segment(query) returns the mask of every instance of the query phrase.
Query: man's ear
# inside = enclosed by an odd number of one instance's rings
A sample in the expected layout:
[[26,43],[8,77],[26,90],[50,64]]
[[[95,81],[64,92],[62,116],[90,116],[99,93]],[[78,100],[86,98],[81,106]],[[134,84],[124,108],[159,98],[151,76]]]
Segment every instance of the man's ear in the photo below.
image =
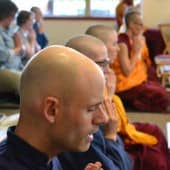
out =
[[58,115],[59,107],[59,100],[57,98],[53,97],[48,97],[45,99],[44,106],[44,115],[46,119],[49,123],[54,123],[56,118],[57,113]]

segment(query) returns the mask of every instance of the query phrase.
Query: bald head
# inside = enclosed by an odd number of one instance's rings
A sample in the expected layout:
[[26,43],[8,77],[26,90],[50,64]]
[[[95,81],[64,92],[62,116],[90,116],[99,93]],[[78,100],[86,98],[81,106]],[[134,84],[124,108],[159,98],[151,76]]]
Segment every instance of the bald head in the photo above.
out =
[[[47,96],[54,96],[59,98],[63,98],[63,100],[69,99],[74,96],[77,87],[77,83],[85,78],[90,79],[95,77],[96,76],[101,78],[102,74],[99,68],[90,60],[82,54],[70,48],[62,46],[50,46],[41,51],[35,55],[31,61],[27,64],[23,72],[21,77],[20,90],[21,102],[21,106],[28,107],[36,103]],[[94,72],[94,77],[86,76]]]
[[107,57],[107,50],[103,42],[100,40],[90,35],[79,35],[81,36],[76,36],[70,39],[66,44],[66,46],[70,47],[77,50],[78,51],[82,53],[88,57],[95,61],[95,60],[99,60],[97,59],[101,57],[99,56],[106,57]]
[[125,15],[124,19],[125,17],[125,24],[128,29],[129,27],[131,22],[137,22],[138,21],[138,17],[142,15],[134,8],[130,8]]
[[105,113],[101,112],[97,112],[104,98],[104,92],[105,80],[104,75],[100,68],[90,59],[81,53],[69,47],[53,45],[55,46],[50,46],[42,50],[31,59],[26,66],[21,76],[20,91],[21,100],[20,107],[20,117],[19,122],[16,128],[16,134],[40,151],[47,154],[50,159],[61,152],[70,150],[73,151],[85,151],[89,148],[90,144],[89,136],[96,131],[98,126],[107,121]]
[[107,49],[108,55],[109,58],[111,63],[112,63],[117,56],[117,54],[119,50],[117,40],[118,42],[117,32],[110,27],[105,25],[93,25],[91,26],[87,29],[86,34],[93,36],[99,39],[104,42],[105,45]]
[[87,29],[86,34],[94,36],[98,38],[104,42],[106,44],[110,36],[110,33],[111,35],[114,31],[111,27],[103,25],[93,25],[91,26]]

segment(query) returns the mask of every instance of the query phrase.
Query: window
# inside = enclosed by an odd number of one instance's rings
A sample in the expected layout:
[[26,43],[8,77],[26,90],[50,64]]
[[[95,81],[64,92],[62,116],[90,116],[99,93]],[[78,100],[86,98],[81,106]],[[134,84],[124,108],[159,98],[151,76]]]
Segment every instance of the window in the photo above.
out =
[[[43,12],[44,16],[70,17],[72,16],[75,17],[83,17],[87,16],[94,17],[115,17],[115,9],[120,0],[34,0],[24,1],[24,5],[22,0],[13,0],[17,5],[19,8],[19,10],[31,10],[29,9],[33,6],[36,6],[40,7]],[[142,1],[140,0],[134,0],[134,4],[140,3]]]
[[85,12],[86,6],[86,2],[83,0],[54,0],[53,5],[54,3],[53,8],[53,15],[60,16],[85,16],[86,14],[86,10]]
[[104,1],[106,0],[92,0],[90,4],[91,9],[90,12],[90,16],[94,16],[98,17],[96,16],[107,17],[114,17],[115,15],[115,9],[120,0],[110,0]]

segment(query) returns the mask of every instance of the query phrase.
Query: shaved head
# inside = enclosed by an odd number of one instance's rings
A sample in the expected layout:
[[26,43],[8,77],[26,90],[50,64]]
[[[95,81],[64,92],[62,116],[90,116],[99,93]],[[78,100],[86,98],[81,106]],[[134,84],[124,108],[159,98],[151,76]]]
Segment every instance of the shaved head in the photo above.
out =
[[[78,52],[70,48],[61,46],[51,46],[41,51],[35,55],[25,68],[23,72],[21,77],[20,90],[21,102],[21,106],[28,107],[32,107],[34,103],[36,103],[42,99],[47,96],[53,96],[61,98],[61,97],[65,100],[69,99],[74,96],[76,89],[76,83],[82,78],[81,74],[85,74],[90,72],[94,72],[98,67],[86,57]],[[87,63],[87,68],[81,67]],[[80,71],[81,68],[81,73]]]
[[114,31],[111,27],[103,25],[93,25],[89,27],[85,33],[89,35],[90,35],[94,36],[98,38],[104,42],[106,44],[109,38],[110,34],[114,32]]
[[117,54],[119,50],[117,40],[118,42],[117,32],[110,27],[105,25],[93,25],[91,26],[87,29],[86,34],[93,36],[99,39],[104,42],[105,45],[107,49],[108,53],[108,56],[110,59],[111,64],[117,56]]
[[[96,60],[98,58],[99,54],[99,52],[101,56],[106,56],[107,54],[107,50],[104,44],[101,40],[98,39],[93,36],[89,35],[79,35],[81,36],[77,36],[70,39],[66,44],[66,46],[70,47],[77,50],[87,56],[93,60]],[[104,49],[103,51],[104,52],[100,51],[102,47],[103,50]]]
[[98,126],[106,122],[107,118],[104,113],[100,111],[100,106],[104,99],[104,92],[105,80],[103,72],[97,64],[83,54],[69,47],[53,45],[43,49],[30,60],[22,72],[20,86],[20,117],[19,122],[15,130],[16,134],[33,146],[38,150],[47,155],[51,158],[61,152],[66,151],[86,151],[89,147],[92,140],[91,136],[98,130]]
[[125,18],[125,24],[128,29],[130,25],[130,22],[138,22],[138,17],[142,15],[134,8],[130,9],[132,10],[128,10],[130,11],[126,13]]

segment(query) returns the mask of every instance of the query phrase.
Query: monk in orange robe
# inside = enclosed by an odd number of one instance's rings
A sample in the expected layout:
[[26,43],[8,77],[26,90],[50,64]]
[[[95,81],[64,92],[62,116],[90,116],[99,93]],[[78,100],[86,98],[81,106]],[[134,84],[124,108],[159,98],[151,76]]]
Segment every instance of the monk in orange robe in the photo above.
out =
[[165,88],[161,86],[160,82],[156,78],[156,73],[154,69],[151,64],[148,53],[143,34],[143,22],[140,13],[133,11],[134,12],[127,13],[125,17],[126,28],[127,28],[125,33],[119,34],[119,44],[120,50],[116,59],[111,65],[111,67],[114,71],[116,75],[117,79],[117,83],[116,92],[126,104],[130,105],[140,111],[153,112],[166,112],[169,101],[169,98]]

